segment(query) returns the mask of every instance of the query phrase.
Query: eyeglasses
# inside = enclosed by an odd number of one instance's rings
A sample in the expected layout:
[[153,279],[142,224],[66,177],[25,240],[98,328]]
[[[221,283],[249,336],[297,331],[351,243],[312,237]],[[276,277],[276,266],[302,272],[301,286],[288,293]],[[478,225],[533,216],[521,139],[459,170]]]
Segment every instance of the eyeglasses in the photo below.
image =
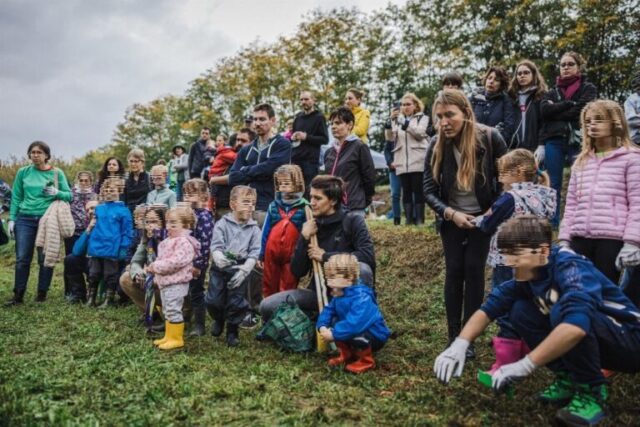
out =
[[563,68],[569,68],[574,66],[577,64],[574,62],[562,62],[564,63],[560,63],[560,67]]
[[517,71],[517,76],[526,75],[528,75],[532,73],[530,72],[532,71],[528,70]]

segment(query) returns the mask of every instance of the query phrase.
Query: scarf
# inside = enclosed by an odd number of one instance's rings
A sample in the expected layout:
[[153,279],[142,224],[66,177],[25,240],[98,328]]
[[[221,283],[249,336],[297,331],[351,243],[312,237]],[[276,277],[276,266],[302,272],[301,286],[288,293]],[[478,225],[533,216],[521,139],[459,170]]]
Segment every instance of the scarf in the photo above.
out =
[[563,78],[558,76],[556,80],[556,86],[561,90],[563,95],[565,99],[571,99],[580,87],[582,79],[583,78],[579,75]]

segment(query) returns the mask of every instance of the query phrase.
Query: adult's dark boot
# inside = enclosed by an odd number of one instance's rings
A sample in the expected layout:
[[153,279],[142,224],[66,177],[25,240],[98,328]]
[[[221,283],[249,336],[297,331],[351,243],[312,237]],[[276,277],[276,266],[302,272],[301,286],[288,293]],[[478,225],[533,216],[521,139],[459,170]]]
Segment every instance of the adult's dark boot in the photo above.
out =
[[239,345],[240,343],[238,336],[238,329],[239,329],[238,325],[227,324],[227,328],[226,341],[228,346],[231,347],[235,347]]
[[405,225],[412,225],[414,224],[413,211],[413,204],[411,203],[404,203],[403,205],[406,219],[405,221]]
[[401,218],[399,217],[395,217],[393,218],[394,222],[394,225],[399,226],[397,225],[401,225]]
[[94,307],[96,304],[97,288],[95,287],[91,287],[91,285],[88,289],[87,294],[86,306],[89,307]]
[[193,325],[188,335],[189,336],[197,336],[197,337],[205,335],[205,311],[204,307],[199,307],[192,310],[194,320]]
[[105,308],[112,307],[117,305],[115,299],[115,291],[110,289],[106,291],[104,302],[100,305],[100,308],[104,309]]
[[212,326],[211,333],[212,337],[219,337],[222,333],[223,332],[225,323],[223,318],[214,318],[214,322]]
[[23,304],[24,292],[14,292],[14,294],[13,298],[7,301],[4,305],[4,307],[10,307],[18,305]]
[[76,304],[81,303],[85,301],[87,292],[85,278],[84,274],[80,273],[81,274],[68,275],[68,279],[70,288],[70,295],[67,301],[72,304]]
[[47,292],[38,290],[34,301],[37,302],[42,302],[46,301],[47,296]]
[[423,225],[425,220],[425,207],[424,203],[419,204],[415,205],[415,224],[418,225]]

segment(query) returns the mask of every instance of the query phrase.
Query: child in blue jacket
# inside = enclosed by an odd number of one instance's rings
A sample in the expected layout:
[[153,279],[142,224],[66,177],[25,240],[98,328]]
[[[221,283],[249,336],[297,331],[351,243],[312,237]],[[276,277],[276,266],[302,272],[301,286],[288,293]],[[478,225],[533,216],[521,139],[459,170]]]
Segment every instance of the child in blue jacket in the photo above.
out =
[[339,350],[339,356],[329,359],[328,363],[331,367],[346,363],[345,370],[357,374],[365,372],[375,367],[375,363],[372,352],[382,348],[390,336],[390,332],[378,307],[373,290],[359,280],[359,264],[357,258],[351,254],[344,253],[331,256],[324,266],[327,284],[331,289],[332,300],[319,315],[316,326],[323,339],[328,342],[334,341]]
[[120,178],[110,178],[105,180],[101,188],[100,195],[103,202],[95,208],[95,226],[89,235],[88,254],[91,258],[89,262],[89,287],[87,295],[87,306],[94,306],[96,301],[96,295],[99,282],[104,279],[106,290],[106,296],[102,308],[115,304],[115,293],[120,271],[119,262],[126,259],[133,231],[131,213],[124,203],[118,200],[121,187]]

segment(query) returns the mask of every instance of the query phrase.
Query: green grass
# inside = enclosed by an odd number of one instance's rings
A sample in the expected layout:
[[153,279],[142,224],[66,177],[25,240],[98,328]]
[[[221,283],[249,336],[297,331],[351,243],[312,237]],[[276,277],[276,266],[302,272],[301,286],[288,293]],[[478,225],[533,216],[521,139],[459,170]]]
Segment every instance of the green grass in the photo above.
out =
[[[433,362],[446,343],[446,326],[442,296],[442,254],[438,239],[431,231],[392,227],[388,222],[371,222],[377,252],[379,302],[396,337],[377,355],[378,369],[358,377],[326,366],[324,354],[294,355],[280,352],[272,344],[255,342],[250,332],[241,332],[242,347],[229,350],[220,339],[215,341],[209,336],[187,339],[185,350],[168,354],[155,349],[136,322],[138,315],[133,307],[98,310],[64,304],[62,296],[61,267],[57,268],[50,299],[42,305],[32,302],[36,282],[32,276],[25,306],[0,310],[0,425],[323,425],[544,425],[551,422],[554,410],[536,403],[534,395],[551,378],[543,369],[517,387],[515,400],[495,396],[475,382],[475,371],[489,366],[493,359],[487,333],[478,343],[478,360],[467,364],[462,378],[445,387],[438,383],[432,373]],[[626,375],[614,379],[610,401],[614,415],[608,421],[609,425],[636,425],[640,420],[637,377]],[[13,281],[13,248],[0,247],[0,299],[9,299]]]

